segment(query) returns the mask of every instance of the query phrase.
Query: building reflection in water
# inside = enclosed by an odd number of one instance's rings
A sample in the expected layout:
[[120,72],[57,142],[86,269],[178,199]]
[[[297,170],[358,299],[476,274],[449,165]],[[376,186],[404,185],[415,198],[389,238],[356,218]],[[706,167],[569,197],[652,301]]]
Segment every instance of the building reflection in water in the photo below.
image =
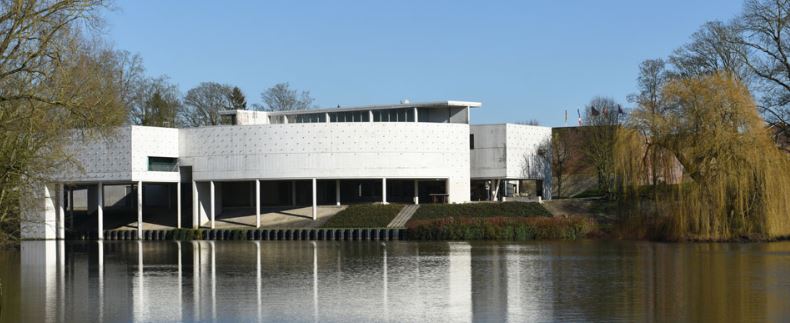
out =
[[[726,321],[782,320],[790,314],[786,301],[790,296],[790,243],[760,244],[677,244],[581,242],[563,243],[497,244],[386,242],[283,242],[271,241],[113,242],[67,243],[55,241],[23,241],[20,251],[18,284],[3,284],[7,295],[19,294],[19,313],[2,314],[20,322],[159,321],[330,321],[349,320],[372,321],[486,321],[621,320]],[[12,278],[2,277],[4,281],[17,282]],[[12,272],[0,267],[0,273]]]

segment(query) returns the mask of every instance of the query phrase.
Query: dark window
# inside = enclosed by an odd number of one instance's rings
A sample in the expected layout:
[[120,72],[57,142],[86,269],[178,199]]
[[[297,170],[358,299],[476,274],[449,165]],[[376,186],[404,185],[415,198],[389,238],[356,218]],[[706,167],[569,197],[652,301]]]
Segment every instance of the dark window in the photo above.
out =
[[178,171],[177,162],[177,158],[167,157],[152,157],[148,156],[148,171],[161,171],[174,172]]
[[474,149],[475,148],[474,145],[474,134],[470,134],[470,149]]

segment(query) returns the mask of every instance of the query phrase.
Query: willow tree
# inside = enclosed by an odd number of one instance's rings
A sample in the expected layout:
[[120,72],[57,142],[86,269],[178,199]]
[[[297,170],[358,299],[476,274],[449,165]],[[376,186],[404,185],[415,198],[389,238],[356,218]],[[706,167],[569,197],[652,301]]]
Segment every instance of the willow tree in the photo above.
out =
[[[722,240],[741,238],[756,239],[768,239],[790,235],[790,162],[773,144],[749,91],[736,77],[724,72],[670,80],[660,89],[662,107],[639,106],[633,111],[628,127],[620,131],[615,151],[615,165],[623,199],[633,207],[630,211],[637,216],[656,216],[665,219],[664,237],[669,239]],[[650,182],[652,168],[671,185],[652,196],[644,194],[644,186]],[[650,157],[650,150],[656,151],[665,159],[659,165]],[[649,142],[652,147],[646,147],[644,142]],[[647,131],[640,127],[650,127]]]
[[64,148],[69,133],[76,129],[87,136],[123,123],[125,114],[117,80],[117,65],[103,55],[92,42],[85,41],[84,36],[96,20],[98,11],[105,7],[105,2],[100,0],[0,1],[0,230],[0,240],[13,236],[18,229],[19,209],[19,197],[32,185],[47,181],[52,170],[70,161],[68,153]]

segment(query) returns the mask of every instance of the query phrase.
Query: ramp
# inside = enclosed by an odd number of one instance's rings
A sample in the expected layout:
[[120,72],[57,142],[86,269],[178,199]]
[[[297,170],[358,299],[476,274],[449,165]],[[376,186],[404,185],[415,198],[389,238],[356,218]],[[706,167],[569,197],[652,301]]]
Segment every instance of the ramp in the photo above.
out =
[[388,228],[399,228],[404,227],[406,223],[413,215],[419,207],[419,205],[411,204],[412,205],[407,205],[403,207],[393,220],[388,224]]

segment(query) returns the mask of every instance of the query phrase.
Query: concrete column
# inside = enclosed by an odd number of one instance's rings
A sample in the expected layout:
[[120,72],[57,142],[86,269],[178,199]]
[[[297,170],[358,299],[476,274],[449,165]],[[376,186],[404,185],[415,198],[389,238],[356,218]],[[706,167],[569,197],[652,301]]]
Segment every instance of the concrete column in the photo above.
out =
[[335,186],[336,192],[336,205],[339,206],[341,205],[340,198],[340,180],[336,180]]
[[194,229],[198,229],[199,227],[199,199],[197,185],[196,181],[192,180],[192,207],[193,205],[192,212],[192,228]]
[[326,113],[325,114],[325,123],[330,123],[330,116],[328,112]]
[[98,228],[97,226],[98,234],[98,240],[103,240],[103,206],[104,194],[103,183],[99,182],[98,185],[98,194],[97,192],[98,198],[97,206],[98,220]]
[[414,203],[415,205],[419,204],[419,184],[418,180],[414,180]]
[[64,205],[65,199],[65,187],[63,183],[59,183],[57,189],[57,199],[56,203],[57,207],[57,226],[56,239],[65,239],[65,209]]
[[70,226],[71,230],[74,230],[74,187],[70,187],[69,190],[69,208],[70,222]]
[[215,185],[214,181],[210,181],[210,228],[213,229],[215,228]]
[[312,219],[315,221],[317,218],[317,179],[313,177],[312,182]]
[[143,185],[142,181],[137,181],[137,219],[138,226],[137,233],[138,240],[143,240],[143,215],[142,217],[143,211]]
[[418,122],[418,108],[414,107],[416,108],[413,108],[414,114],[414,121],[415,123]]
[[296,181],[291,181],[291,200],[292,206],[295,206],[296,204]]
[[382,204],[388,204],[386,196],[387,196],[386,182],[386,178],[382,178]]
[[181,229],[182,225],[182,202],[181,204],[182,192],[181,184],[180,180],[177,184],[177,199],[176,197],[177,203],[177,228]]
[[369,115],[369,122],[373,122],[374,121],[373,118],[374,120],[373,115],[373,111],[371,110],[368,111]]
[[255,180],[255,196],[256,218],[256,228],[260,228],[261,217],[260,190],[260,180]]

